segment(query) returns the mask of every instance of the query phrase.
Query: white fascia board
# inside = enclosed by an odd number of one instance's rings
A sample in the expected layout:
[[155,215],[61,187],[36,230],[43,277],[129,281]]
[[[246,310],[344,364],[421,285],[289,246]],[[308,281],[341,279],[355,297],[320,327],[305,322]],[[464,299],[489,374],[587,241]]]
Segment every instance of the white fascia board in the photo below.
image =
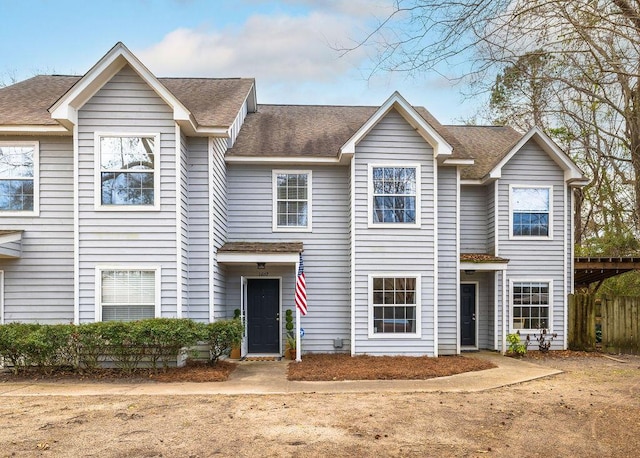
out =
[[504,166],[529,140],[533,139],[554,161],[560,167],[564,170],[564,177],[567,182],[574,180],[582,180],[585,178],[583,173],[575,163],[538,127],[534,127],[529,130],[511,150],[489,173],[485,178],[492,179],[501,178],[501,173]]
[[460,185],[482,185],[486,184],[486,180],[476,179],[460,179]]
[[354,154],[356,146],[371,130],[390,110],[395,108],[403,117],[433,148],[435,157],[451,155],[453,149],[419,114],[396,90],[380,107],[340,149],[341,154]]
[[58,100],[49,110],[54,119],[67,120],[76,124],[75,120],[70,118],[71,113],[69,107],[78,110],[119,71],[128,63],[138,75],[173,109],[175,121],[184,121],[192,123],[191,114],[187,108],[161,83],[123,43],[119,42],[88,71],[69,91]]
[[278,156],[260,157],[238,156],[226,156],[224,160],[228,163],[263,164],[311,165],[318,164],[338,164],[341,162],[339,158],[335,157],[331,158],[319,157],[294,157]]
[[476,164],[474,159],[455,159],[447,158],[442,161],[441,165],[452,166],[467,166]]
[[0,134],[5,135],[54,135],[58,136],[63,135],[72,136],[72,129],[68,129],[63,125],[53,125],[49,126],[41,125],[7,125],[3,126],[0,126]]
[[508,266],[507,262],[478,263],[470,262],[460,262],[460,270],[465,271],[465,270],[482,271],[506,271]]
[[264,263],[293,264],[297,263],[299,260],[299,253],[271,253],[249,252],[218,252],[216,256],[218,263],[229,263],[250,264],[259,262]]

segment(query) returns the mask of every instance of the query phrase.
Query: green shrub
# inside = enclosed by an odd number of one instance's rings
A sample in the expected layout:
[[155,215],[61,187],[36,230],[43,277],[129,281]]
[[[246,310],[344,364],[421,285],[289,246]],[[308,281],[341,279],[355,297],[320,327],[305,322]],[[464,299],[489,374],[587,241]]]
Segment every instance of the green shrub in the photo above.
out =
[[508,334],[506,338],[507,338],[507,342],[509,346],[508,348],[508,352],[516,356],[522,356],[527,353],[527,348],[526,344],[522,343],[519,332],[516,333]]
[[156,318],[152,319],[148,319],[137,322],[137,330],[138,344],[148,349],[148,354],[151,364],[154,369],[158,369],[158,364],[161,360],[164,371],[168,368],[169,361],[179,355],[183,348],[192,346],[206,337],[206,325],[187,319],[163,318]]
[[29,337],[40,325],[35,324],[15,323],[11,323],[0,326],[0,355],[12,364],[14,374],[16,374],[22,369],[31,364],[30,362],[29,341]]
[[56,325],[38,325],[29,333],[25,337],[25,348],[27,357],[25,362],[49,373],[54,369],[61,366],[68,366],[72,365],[72,356],[74,352],[70,346],[70,338],[74,330],[72,325],[66,324],[58,324]]
[[243,335],[243,326],[240,320],[220,320],[206,325],[206,333],[204,339],[209,346],[210,358],[210,364],[215,365],[222,355],[228,356],[233,346],[240,346]]
[[109,326],[107,322],[94,322],[92,323],[87,323],[76,326],[75,331],[72,337],[77,349],[77,358],[76,369],[91,371],[98,369],[109,351],[109,342],[104,336],[103,329]]

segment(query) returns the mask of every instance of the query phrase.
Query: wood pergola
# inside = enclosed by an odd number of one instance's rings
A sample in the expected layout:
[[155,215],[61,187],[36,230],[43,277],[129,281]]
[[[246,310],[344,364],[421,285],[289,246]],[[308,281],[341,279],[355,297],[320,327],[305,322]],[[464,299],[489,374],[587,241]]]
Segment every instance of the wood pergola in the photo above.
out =
[[640,270],[640,257],[576,257],[574,261],[574,286],[577,288],[586,288],[594,283],[598,283],[597,290],[605,279],[625,273],[634,270]]

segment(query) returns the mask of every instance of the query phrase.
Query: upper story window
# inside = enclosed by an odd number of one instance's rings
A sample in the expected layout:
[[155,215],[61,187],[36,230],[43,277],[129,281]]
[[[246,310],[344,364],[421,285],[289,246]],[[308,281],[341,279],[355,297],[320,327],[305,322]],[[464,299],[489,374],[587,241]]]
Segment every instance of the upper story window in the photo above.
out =
[[130,321],[156,317],[158,295],[156,288],[159,281],[159,268],[140,269],[136,268],[98,268],[98,286],[96,294],[99,299],[98,317],[103,321]]
[[370,226],[382,225],[419,226],[419,210],[420,206],[419,199],[419,182],[420,170],[419,165],[405,166],[386,166],[370,165],[369,181],[370,197]]
[[550,313],[551,299],[550,295],[551,287],[551,282],[543,281],[527,281],[525,282],[515,281],[512,287],[513,325],[513,330],[532,330],[549,329],[550,325]]
[[120,209],[131,207],[138,209],[142,207],[158,208],[159,204],[158,187],[159,182],[158,163],[158,157],[159,135],[102,135],[98,134],[96,140],[99,159],[99,165],[96,178],[96,200],[96,207]]
[[273,170],[273,194],[274,198],[273,209],[273,231],[311,231],[311,185],[312,175],[311,171],[283,171]]
[[511,218],[511,235],[514,237],[551,238],[551,213],[552,191],[551,187],[527,187],[513,186],[510,188]]
[[420,299],[420,276],[370,276],[369,284],[370,294],[370,336],[414,336],[419,333]]
[[1,142],[0,147],[0,215],[35,215],[38,211],[38,169],[39,147],[38,142]]

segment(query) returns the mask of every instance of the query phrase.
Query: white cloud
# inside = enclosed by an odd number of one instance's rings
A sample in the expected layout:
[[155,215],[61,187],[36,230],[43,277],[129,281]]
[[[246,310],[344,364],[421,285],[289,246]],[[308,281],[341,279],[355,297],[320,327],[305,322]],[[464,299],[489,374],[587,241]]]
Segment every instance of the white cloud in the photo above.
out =
[[241,27],[229,27],[218,30],[198,30],[181,28],[170,32],[156,45],[136,52],[140,59],[156,74],[164,76],[255,77],[268,84],[307,81],[324,82],[334,80],[357,67],[365,57],[364,50],[356,50],[342,57],[333,47],[348,40],[358,21],[346,15],[334,15],[323,12],[312,12],[306,16],[278,16],[252,15]]

